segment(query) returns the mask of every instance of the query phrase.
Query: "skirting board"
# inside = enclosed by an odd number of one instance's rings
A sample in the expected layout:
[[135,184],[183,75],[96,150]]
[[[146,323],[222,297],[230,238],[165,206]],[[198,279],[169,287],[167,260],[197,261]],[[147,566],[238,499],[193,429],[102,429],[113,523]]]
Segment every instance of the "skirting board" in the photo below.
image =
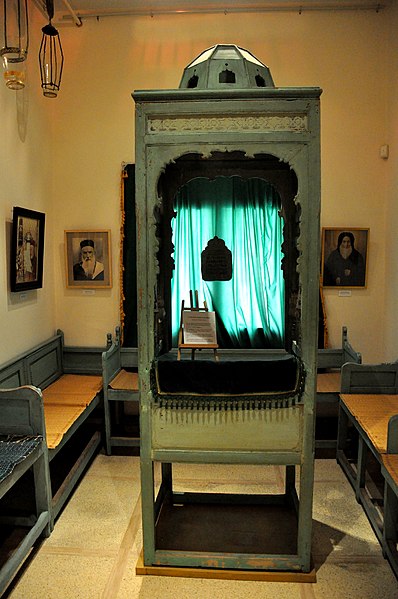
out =
[[316,583],[316,572],[314,567],[309,573],[295,572],[287,572],[244,570],[212,569],[187,567],[165,566],[145,566],[143,562],[142,551],[136,565],[136,575],[166,576],[173,577],[215,579],[253,581],[303,583]]

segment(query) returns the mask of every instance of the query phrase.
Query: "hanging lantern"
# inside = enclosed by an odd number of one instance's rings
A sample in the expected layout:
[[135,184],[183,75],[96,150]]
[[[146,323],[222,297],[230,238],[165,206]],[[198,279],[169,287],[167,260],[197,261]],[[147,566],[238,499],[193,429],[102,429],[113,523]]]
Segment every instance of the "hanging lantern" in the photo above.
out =
[[4,78],[7,86],[10,89],[16,90],[24,88],[25,84],[25,67],[24,62],[27,56],[29,39],[28,30],[28,15],[27,0],[3,0],[1,3],[2,14],[0,20],[3,27],[0,54],[3,65]]
[[39,59],[41,79],[41,86],[45,97],[56,97],[60,88],[63,67],[64,57],[58,31],[51,23],[54,13],[53,0],[47,0],[46,5],[50,23],[42,28],[43,35],[39,53]]

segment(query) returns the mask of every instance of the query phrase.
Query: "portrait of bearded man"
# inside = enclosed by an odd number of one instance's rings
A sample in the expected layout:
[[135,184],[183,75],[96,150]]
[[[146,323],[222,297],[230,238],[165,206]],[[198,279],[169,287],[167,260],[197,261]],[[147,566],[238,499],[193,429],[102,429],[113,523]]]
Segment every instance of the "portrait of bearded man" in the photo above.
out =
[[346,286],[348,287],[365,285],[365,262],[363,256],[355,247],[355,238],[352,232],[348,231],[343,231],[338,235],[337,247],[329,255],[325,263],[323,278],[323,286]]
[[74,280],[104,280],[104,265],[96,259],[96,254],[93,240],[89,239],[85,239],[80,242],[80,261],[73,266],[73,276]]

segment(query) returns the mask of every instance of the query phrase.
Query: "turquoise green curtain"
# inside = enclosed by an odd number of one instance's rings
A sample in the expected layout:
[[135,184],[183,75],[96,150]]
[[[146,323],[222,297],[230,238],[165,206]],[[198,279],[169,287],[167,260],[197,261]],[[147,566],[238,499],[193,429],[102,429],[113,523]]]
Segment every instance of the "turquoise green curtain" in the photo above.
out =
[[[173,345],[177,346],[177,338],[180,321],[181,301],[185,299],[185,305],[189,306],[189,290],[198,290],[200,305],[206,300],[208,307],[216,312],[218,341],[221,347],[244,348],[283,348],[284,330],[284,280],[281,268],[283,232],[283,222],[280,216],[280,199],[275,189],[267,182],[257,178],[245,179],[235,177],[218,177],[213,180],[202,178],[194,179],[180,189],[175,198],[174,207],[177,216],[172,220],[175,268],[172,283],[172,323]],[[233,276],[230,281],[203,281],[201,277],[201,253],[214,235],[223,239],[232,253]]]

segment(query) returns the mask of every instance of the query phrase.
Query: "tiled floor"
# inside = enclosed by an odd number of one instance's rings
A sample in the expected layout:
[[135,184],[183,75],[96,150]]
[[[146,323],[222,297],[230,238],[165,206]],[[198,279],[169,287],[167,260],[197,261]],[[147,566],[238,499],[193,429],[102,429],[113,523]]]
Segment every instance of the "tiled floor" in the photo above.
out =
[[[135,568],[142,545],[140,518],[139,458],[98,455],[96,459],[58,520],[51,536],[43,543],[8,594],[9,599],[330,599],[398,599],[398,583],[382,554],[379,545],[361,508],[356,502],[352,489],[334,460],[316,460],[315,480],[313,556],[318,581],[314,584],[195,579],[136,575]],[[202,466],[178,465],[174,468],[174,477],[185,490],[240,491],[251,489],[255,493],[264,482],[264,469],[258,466]],[[270,466],[266,470],[267,483],[280,488],[283,482],[280,467]]]

